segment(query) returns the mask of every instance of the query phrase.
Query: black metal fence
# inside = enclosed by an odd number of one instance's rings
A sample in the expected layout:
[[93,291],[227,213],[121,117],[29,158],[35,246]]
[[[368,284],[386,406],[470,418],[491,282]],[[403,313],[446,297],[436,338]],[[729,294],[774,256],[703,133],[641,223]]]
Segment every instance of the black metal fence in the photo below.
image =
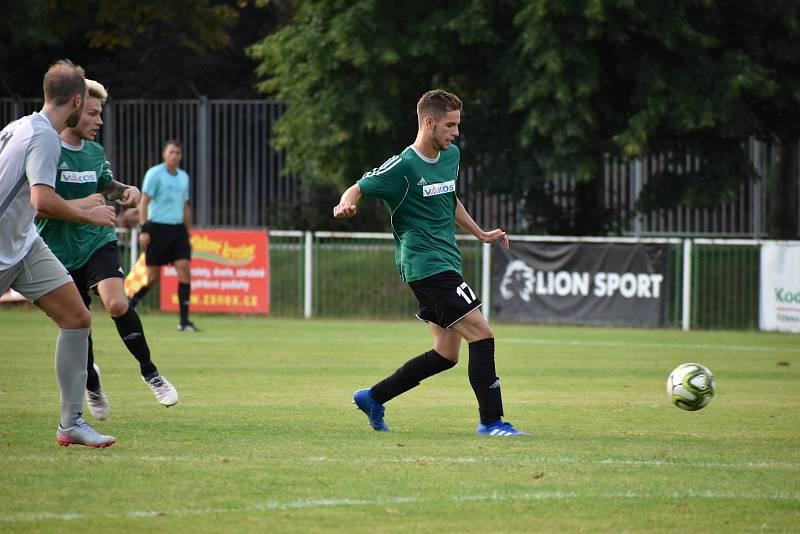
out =
[[[283,103],[258,100],[199,100],[111,100],[106,104],[103,116],[105,123],[98,140],[104,145],[115,174],[121,182],[140,186],[146,169],[160,162],[163,143],[170,138],[180,139],[184,146],[183,166],[192,178],[191,194],[195,221],[200,226],[269,227],[276,208],[303,202],[299,181],[295,176],[281,175],[284,155],[270,146],[273,126],[285,108]],[[604,205],[613,212],[622,234],[638,236],[657,235],[734,236],[763,237],[766,232],[766,197],[762,180],[742,185],[738,198],[704,209],[682,206],[645,215],[636,212],[635,207],[639,193],[651,175],[664,165],[657,156],[626,163],[607,159],[604,175]],[[475,188],[475,169],[465,169],[459,182],[459,195],[469,212],[482,226],[510,228],[523,232],[530,230],[524,200],[508,195],[487,194]],[[41,107],[41,99],[0,99],[0,126]],[[573,207],[575,180],[567,175],[551,178],[549,189],[555,200],[566,208]],[[764,176],[774,162],[774,156],[763,143],[752,141],[748,145],[755,168]],[[287,228],[286,216],[278,224]]]

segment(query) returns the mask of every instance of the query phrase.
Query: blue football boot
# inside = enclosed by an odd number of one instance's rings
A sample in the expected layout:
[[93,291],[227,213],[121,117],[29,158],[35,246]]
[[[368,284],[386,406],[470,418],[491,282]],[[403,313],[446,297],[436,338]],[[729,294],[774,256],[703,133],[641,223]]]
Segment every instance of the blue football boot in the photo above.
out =
[[354,403],[357,407],[367,415],[371,427],[376,431],[388,431],[389,427],[384,420],[384,412],[385,410],[383,405],[373,400],[370,390],[370,388],[357,390],[353,395]]
[[501,437],[512,436],[531,436],[531,434],[517,430],[513,427],[511,423],[500,420],[487,425],[480,423],[477,428],[476,433],[480,435],[503,436]]

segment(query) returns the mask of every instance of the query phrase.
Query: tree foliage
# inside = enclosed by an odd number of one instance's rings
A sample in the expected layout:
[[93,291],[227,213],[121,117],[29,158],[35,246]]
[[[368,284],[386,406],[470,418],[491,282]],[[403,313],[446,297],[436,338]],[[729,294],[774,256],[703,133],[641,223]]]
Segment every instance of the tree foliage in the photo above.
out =
[[[251,54],[260,61],[258,72],[264,79],[259,88],[290,106],[278,124],[277,146],[288,150],[287,172],[300,172],[310,179],[346,185],[368,168],[377,166],[412,139],[416,132],[415,103],[423,92],[433,87],[444,87],[462,96],[465,101],[462,139],[463,157],[474,158],[479,151],[468,149],[472,140],[493,144],[496,138],[481,134],[493,122],[509,120],[507,98],[504,91],[493,90],[493,84],[502,75],[504,59],[493,54],[511,22],[512,3],[465,0],[441,4],[417,1],[399,3],[370,0],[357,2],[313,0],[299,3],[292,22],[252,47]],[[479,155],[487,157],[493,153],[486,145]]]
[[[260,90],[290,104],[279,123],[276,144],[289,152],[288,169],[314,180],[345,185],[413,139],[415,128],[414,105],[421,92],[439,86],[459,94],[465,102],[460,143],[465,164],[477,166],[489,189],[528,195],[529,205],[551,209],[561,231],[606,232],[609,228],[598,198],[605,155],[628,161],[650,154],[664,155],[671,164],[649,182],[641,200],[643,209],[673,206],[683,201],[697,206],[722,199],[754,173],[744,146],[751,136],[785,145],[797,144],[800,117],[800,5],[794,0],[755,3],[744,0],[681,0],[672,2],[621,0],[506,1],[456,0],[445,3],[311,0],[298,3],[290,24],[251,47],[251,55],[259,61]],[[578,177],[578,214],[564,214],[547,196],[544,176],[565,172]],[[687,156],[698,163],[686,168]]]
[[130,48],[137,42],[159,40],[172,33],[171,41],[177,46],[191,50],[198,54],[205,54],[226,48],[231,44],[231,37],[228,32],[238,19],[238,12],[231,6],[223,4],[214,5],[208,0],[172,0],[168,2],[157,0],[104,0],[100,4],[96,19],[101,26],[89,33],[90,46],[112,50],[117,47]]
[[[643,208],[671,207],[683,201],[697,206],[712,203],[737,190],[741,181],[754,174],[745,145],[750,136],[780,143],[796,143],[800,113],[800,18],[800,3],[782,0],[766,4],[738,1],[635,2],[627,0],[596,0],[589,2],[531,2],[521,10],[514,22],[523,30],[519,42],[517,72],[512,83],[514,109],[527,111],[521,142],[545,151],[548,171],[570,170],[587,179],[596,175],[604,153],[627,160],[649,154],[665,154],[674,170],[666,169],[648,184],[641,200]],[[687,156],[696,160],[698,166],[686,167]]]
[[251,0],[175,0],[167,2],[156,0],[28,0],[10,3],[0,18],[0,29],[5,37],[0,52],[0,94],[25,97],[40,95],[41,75],[54,60],[66,57],[85,67],[87,75],[109,85],[113,98],[185,98],[203,94],[213,98],[255,97],[255,63],[245,55],[245,48],[258,38],[271,32],[282,20],[282,4],[278,1],[259,9]]

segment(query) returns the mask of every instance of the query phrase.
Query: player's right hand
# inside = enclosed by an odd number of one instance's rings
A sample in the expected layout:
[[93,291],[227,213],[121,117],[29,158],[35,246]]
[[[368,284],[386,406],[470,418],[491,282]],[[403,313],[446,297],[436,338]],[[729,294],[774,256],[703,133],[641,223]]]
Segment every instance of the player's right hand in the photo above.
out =
[[333,214],[334,218],[350,218],[356,215],[357,208],[355,204],[343,204],[341,203],[333,208]]
[[103,205],[94,207],[88,210],[88,216],[91,223],[92,224],[100,226],[106,226],[113,227],[116,219],[115,214],[115,210],[111,206]]
[[150,237],[149,233],[145,232],[141,232],[139,235],[139,242],[140,246],[142,249],[146,249],[149,244],[150,238]]

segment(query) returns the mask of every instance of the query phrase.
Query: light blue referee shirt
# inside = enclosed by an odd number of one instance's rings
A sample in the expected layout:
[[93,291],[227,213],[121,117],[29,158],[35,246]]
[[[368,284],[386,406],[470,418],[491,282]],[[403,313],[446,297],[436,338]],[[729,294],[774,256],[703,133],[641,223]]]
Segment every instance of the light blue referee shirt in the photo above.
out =
[[170,174],[164,162],[149,169],[145,175],[141,192],[151,197],[148,207],[148,221],[163,224],[183,224],[184,204],[189,201],[189,175],[183,170],[177,167],[177,175]]

